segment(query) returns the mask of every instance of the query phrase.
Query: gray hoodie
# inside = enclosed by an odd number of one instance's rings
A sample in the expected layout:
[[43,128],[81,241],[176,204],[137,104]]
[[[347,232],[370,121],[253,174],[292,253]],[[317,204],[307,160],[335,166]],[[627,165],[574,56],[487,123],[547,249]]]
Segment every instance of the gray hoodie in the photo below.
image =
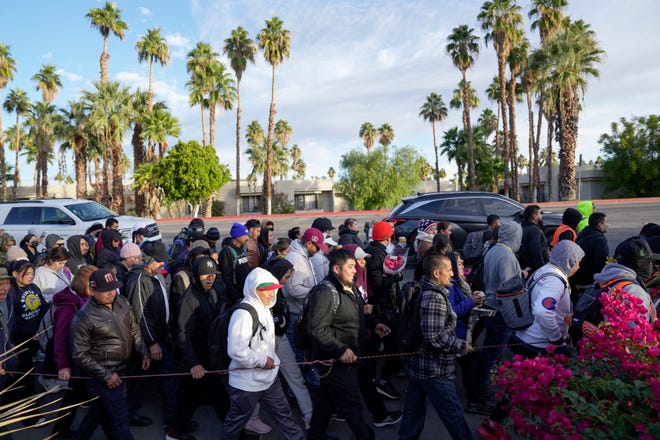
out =
[[522,235],[522,228],[518,223],[512,222],[503,222],[499,228],[497,243],[489,249],[484,258],[484,281],[486,298],[484,304],[497,309],[497,301],[495,295],[496,290],[500,283],[508,280],[521,273],[521,269],[515,254],[518,250],[520,246]]
[[650,320],[651,316],[650,312],[652,305],[651,298],[648,292],[638,283],[640,282],[635,271],[628,267],[618,263],[610,263],[605,266],[601,272],[594,275],[594,281],[599,284],[602,284],[614,279],[625,280],[629,280],[633,282],[622,289],[639,298],[643,301],[643,306],[647,309],[646,318]]

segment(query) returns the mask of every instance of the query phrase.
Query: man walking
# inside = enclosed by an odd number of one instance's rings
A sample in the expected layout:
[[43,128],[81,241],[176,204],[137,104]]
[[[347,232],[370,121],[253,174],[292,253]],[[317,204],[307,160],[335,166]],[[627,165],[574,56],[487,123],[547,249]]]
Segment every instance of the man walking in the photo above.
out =
[[93,296],[76,314],[72,323],[72,356],[90,378],[87,384],[90,395],[99,398],[92,403],[80,426],[78,436],[81,440],[90,438],[103,417],[107,419],[113,437],[117,439],[133,439],[129,426],[128,406],[125,397],[125,387],[120,375],[124,374],[132,353],[136,353],[142,360],[142,369],[147,370],[150,365],[149,355],[141,335],[140,329],[128,301],[116,293],[121,284],[110,269],[97,269],[90,276],[89,284]]
[[521,267],[530,268],[530,275],[549,261],[549,248],[547,240],[543,231],[543,219],[541,209],[539,205],[528,205],[523,212],[522,235],[521,244],[518,253],[518,257]]

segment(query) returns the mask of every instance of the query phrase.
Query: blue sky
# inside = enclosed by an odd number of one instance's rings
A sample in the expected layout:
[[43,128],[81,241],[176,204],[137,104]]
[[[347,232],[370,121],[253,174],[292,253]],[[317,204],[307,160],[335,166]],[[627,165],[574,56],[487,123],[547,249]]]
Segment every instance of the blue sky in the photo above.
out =
[[[122,16],[129,28],[123,41],[111,35],[108,45],[110,78],[132,88],[147,89],[148,65],[138,63],[134,43],[151,27],[158,26],[168,42],[172,58],[167,67],[154,66],[155,99],[164,100],[181,123],[183,140],[201,139],[200,108],[190,108],[186,88],[185,54],[199,41],[208,42],[219,53],[224,41],[239,24],[248,30],[253,40],[273,14],[281,18],[292,36],[291,57],[278,67],[276,87],[277,119],[287,120],[294,130],[290,143],[301,146],[308,176],[324,176],[331,165],[337,170],[341,154],[363,145],[357,134],[362,122],[389,123],[395,129],[395,146],[413,145],[433,164],[432,127],[418,116],[420,106],[431,92],[440,93],[447,104],[461,76],[444,51],[452,27],[467,23],[482,35],[475,18],[483,1],[463,0],[383,0],[379,1],[261,0],[117,0]],[[623,3],[612,0],[569,0],[567,15],[590,23],[607,55],[600,67],[600,79],[590,79],[582,105],[577,152],[589,161],[600,153],[599,136],[609,131],[610,123],[623,117],[656,113],[660,110],[660,31],[657,25],[660,6],[655,0],[638,0]],[[41,98],[30,78],[44,64],[54,64],[62,77],[63,89],[53,103],[62,107],[98,79],[102,38],[84,16],[91,8],[104,6],[102,1],[79,1],[25,0],[4,2],[0,16],[0,42],[8,44],[18,67],[14,78],[0,94],[3,102],[10,88],[25,88],[33,102]],[[259,52],[256,64],[249,66],[242,80],[243,128],[256,119],[266,130],[270,97],[271,68]],[[481,107],[471,113],[474,122],[484,107],[496,108],[483,94],[496,70],[495,49],[482,43],[480,55],[468,76],[479,93]],[[216,149],[221,161],[235,170],[235,111],[217,112]],[[520,151],[527,151],[526,108],[519,106],[517,122]],[[451,110],[439,133],[462,123],[460,110]],[[527,17],[530,1],[520,1],[532,45],[537,45],[536,33],[530,32]],[[14,116],[2,111],[3,129],[14,124]],[[32,165],[22,167],[25,183],[31,180]],[[454,167],[441,157],[441,166],[453,173]],[[249,166],[243,157],[242,175],[249,173]]]

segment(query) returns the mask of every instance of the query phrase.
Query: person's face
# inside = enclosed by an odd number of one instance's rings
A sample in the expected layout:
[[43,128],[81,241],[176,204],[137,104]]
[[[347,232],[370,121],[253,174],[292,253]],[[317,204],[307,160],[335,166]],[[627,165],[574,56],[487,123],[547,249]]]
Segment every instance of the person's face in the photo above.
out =
[[6,252],[10,247],[15,245],[15,241],[11,240],[10,240],[3,246],[3,250]]
[[64,268],[65,267],[68,260],[63,260],[61,261],[51,261],[48,265],[52,270],[57,271],[58,271]]
[[305,245],[305,247],[307,250],[310,256],[310,257],[316,254],[320,249],[316,244],[310,241],[308,241]]
[[204,290],[209,290],[212,288],[216,278],[216,274],[202,274],[204,275],[199,275],[199,279],[200,283]]
[[7,278],[3,278],[5,279],[0,279],[0,303],[1,303],[5,301],[7,296],[10,289],[10,280]]
[[359,267],[364,268],[366,267],[366,259],[362,258],[356,258],[356,262]]
[[348,225],[348,229],[354,232],[360,231],[359,230],[359,226],[357,222],[353,222]]
[[89,249],[89,245],[88,241],[84,238],[81,238],[80,241],[80,247],[81,255],[84,256],[88,253]]
[[433,274],[436,282],[443,286],[449,286],[451,282],[451,279],[453,275],[453,271],[449,260],[444,260],[438,268],[434,270]]
[[569,277],[573,275],[578,271],[580,266],[580,262],[579,262],[573,267],[568,275]]
[[295,269],[291,268],[283,275],[279,281],[279,283],[283,285],[287,283],[291,278],[293,276],[294,270]]
[[267,236],[267,241],[268,245],[272,245],[273,239],[273,231],[269,229]]
[[29,239],[28,244],[29,246],[35,249],[39,242],[38,238],[35,236],[33,236]]
[[289,254],[290,250],[290,246],[288,246],[288,247],[280,251],[279,250],[279,255],[286,257]]
[[119,224],[117,223],[115,223],[110,226],[110,229],[118,230],[119,228]]
[[242,247],[248,240],[248,235],[243,235],[245,236],[241,236],[235,239],[237,243],[238,247]]
[[440,232],[443,234],[447,236],[447,237],[451,236],[452,232],[452,228],[450,224],[447,228]]
[[112,247],[114,248],[118,248],[121,241],[122,240],[114,240],[114,239],[110,242],[112,243]]
[[259,226],[255,227],[249,228],[248,234],[250,238],[254,239],[256,240],[259,236],[261,232],[261,228],[262,227]]
[[146,236],[142,235],[138,234],[137,236],[136,234],[136,244],[140,244],[144,241],[145,237]]
[[218,240],[210,239],[207,238],[207,242],[208,242],[210,247],[212,248],[215,247],[216,244]]
[[609,228],[609,222],[607,217],[605,217],[603,221],[599,224],[599,228],[601,232],[606,233],[608,232]]
[[333,266],[333,271],[335,275],[340,282],[344,286],[349,287],[353,285],[354,279],[356,272],[356,261],[353,259],[348,259],[345,264],[341,266],[337,265]]
[[[146,269],[150,274],[155,275],[159,273],[163,268],[164,266],[164,262],[161,262],[154,260],[146,266]],[[140,259],[139,255],[138,257],[130,257],[132,258],[136,258]],[[136,264],[138,263],[133,263]]]
[[496,228],[500,227],[502,222],[501,223],[501,219],[498,219],[494,221],[492,227],[493,229]]
[[13,274],[17,284],[20,288],[28,285],[33,281],[35,273],[35,269],[32,267],[28,267],[20,272],[14,271]]
[[111,290],[102,292],[92,289],[92,294],[95,299],[98,303],[107,307],[111,308],[116,296],[116,289]]
[[274,299],[277,293],[276,289],[272,289],[270,290],[256,290],[257,297],[258,297],[264,306],[268,307]]

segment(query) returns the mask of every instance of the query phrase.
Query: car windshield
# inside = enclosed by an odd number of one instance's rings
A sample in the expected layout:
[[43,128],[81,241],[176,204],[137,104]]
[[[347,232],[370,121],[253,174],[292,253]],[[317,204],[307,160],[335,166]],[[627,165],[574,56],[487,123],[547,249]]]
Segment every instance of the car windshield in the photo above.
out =
[[104,219],[117,216],[117,214],[100,204],[91,201],[87,202],[68,205],[65,206],[83,221],[91,221]]

